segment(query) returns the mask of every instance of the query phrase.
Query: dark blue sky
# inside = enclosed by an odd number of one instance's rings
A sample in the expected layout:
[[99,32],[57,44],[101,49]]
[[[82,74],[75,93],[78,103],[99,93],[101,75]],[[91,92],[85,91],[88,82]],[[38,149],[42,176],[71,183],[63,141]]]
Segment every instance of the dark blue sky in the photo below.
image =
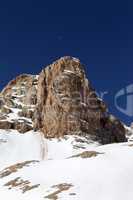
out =
[[[29,73],[36,73],[40,72],[41,68],[58,58],[65,55],[69,55],[80,58],[80,59],[86,66],[86,71],[89,78],[92,82],[97,91],[108,91],[108,95],[105,96],[105,100],[110,107],[110,111],[127,123],[133,122],[133,116],[130,117],[118,111],[114,105],[114,96],[121,88],[125,87],[133,82],[133,15],[132,13],[133,7],[129,1],[116,1],[118,0],[106,1],[99,0],[87,1],[58,1],[32,0],[14,1],[6,0],[0,2],[0,89],[11,79],[17,75],[24,72]],[[126,98],[123,98],[120,103],[126,106]]]

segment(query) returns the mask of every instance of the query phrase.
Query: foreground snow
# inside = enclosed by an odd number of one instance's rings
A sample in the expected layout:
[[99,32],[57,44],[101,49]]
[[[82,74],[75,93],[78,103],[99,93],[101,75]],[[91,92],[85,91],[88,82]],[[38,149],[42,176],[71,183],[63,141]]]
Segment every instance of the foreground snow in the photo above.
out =
[[[133,200],[133,191],[132,187],[133,183],[133,147],[132,142],[127,143],[115,144],[101,146],[96,143],[89,142],[85,139],[80,137],[70,136],[60,140],[55,139],[51,140],[47,140],[38,132],[29,132],[23,135],[18,133],[17,131],[11,131],[9,132],[1,130],[0,133],[0,196],[1,200],[39,200],[50,199],[54,200],[58,199],[65,200],[123,200]],[[14,164],[19,163],[19,166]],[[84,154],[80,153],[87,152]]]

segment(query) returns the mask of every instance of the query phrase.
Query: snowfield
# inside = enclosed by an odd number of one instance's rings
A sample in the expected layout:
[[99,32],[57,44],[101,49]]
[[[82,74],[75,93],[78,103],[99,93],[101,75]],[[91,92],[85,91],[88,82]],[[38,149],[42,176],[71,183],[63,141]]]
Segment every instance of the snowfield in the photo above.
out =
[[132,141],[125,143],[105,145],[100,145],[81,137],[73,136],[67,136],[62,139],[55,139],[49,140],[44,138],[40,132],[36,132],[30,131],[25,134],[21,134],[14,130],[8,131],[0,130],[0,199],[5,200],[49,200],[90,200],[133,200],[133,143]]

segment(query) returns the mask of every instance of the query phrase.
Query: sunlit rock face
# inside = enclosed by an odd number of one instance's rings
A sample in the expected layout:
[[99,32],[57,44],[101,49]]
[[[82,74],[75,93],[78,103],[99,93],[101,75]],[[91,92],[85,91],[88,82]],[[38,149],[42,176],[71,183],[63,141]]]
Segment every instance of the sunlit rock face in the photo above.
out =
[[67,134],[80,134],[78,135],[89,134],[94,135],[96,130],[100,128],[101,124],[100,123],[100,119],[105,116],[106,111],[106,107],[104,103],[97,97],[89,82],[86,78],[84,70],[82,65],[79,60],[71,57],[63,57],[46,68],[41,72],[39,78],[38,82],[37,103],[38,101],[37,108],[35,113],[35,117],[34,125],[35,129],[41,129],[46,137],[56,137],[63,136]]

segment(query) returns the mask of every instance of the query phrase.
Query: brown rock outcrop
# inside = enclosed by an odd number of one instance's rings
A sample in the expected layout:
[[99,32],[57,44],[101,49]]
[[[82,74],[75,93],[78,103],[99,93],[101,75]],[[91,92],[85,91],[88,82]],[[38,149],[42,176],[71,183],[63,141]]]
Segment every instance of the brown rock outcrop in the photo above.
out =
[[[104,127],[101,121],[105,118],[109,118],[107,111],[106,105],[97,96],[89,81],[87,79],[82,65],[79,60],[71,57],[63,57],[55,62],[51,65],[47,67],[40,73],[38,81],[37,98],[37,106],[34,117],[34,127],[36,130],[39,129],[44,133],[45,137],[51,138],[52,137],[58,137],[63,136],[67,134],[90,135],[95,138],[97,134],[97,130],[101,130]],[[113,122],[109,127],[115,126],[117,131],[118,139],[114,138],[111,142],[125,141],[125,130],[122,124]],[[106,120],[105,124],[109,124],[109,120]],[[110,132],[113,134],[114,129]]]
[[0,120],[0,129],[4,129],[4,130],[8,129],[6,130],[11,129],[17,130],[21,133],[25,133],[33,129],[33,128],[30,124],[25,121],[20,122],[16,120],[17,121],[7,121],[7,119],[3,120]]
[[115,142],[125,142],[126,140],[126,136],[125,138],[126,132],[125,127],[123,125],[117,118],[110,114],[110,115],[106,116],[108,117],[101,118],[101,128],[99,129],[97,129],[96,134],[96,141],[97,139],[100,143],[104,144],[107,144]]
[[21,121],[14,121],[12,127],[12,129],[18,130],[20,133],[25,133],[33,129],[33,128],[29,123],[24,120],[24,121],[19,122]]

